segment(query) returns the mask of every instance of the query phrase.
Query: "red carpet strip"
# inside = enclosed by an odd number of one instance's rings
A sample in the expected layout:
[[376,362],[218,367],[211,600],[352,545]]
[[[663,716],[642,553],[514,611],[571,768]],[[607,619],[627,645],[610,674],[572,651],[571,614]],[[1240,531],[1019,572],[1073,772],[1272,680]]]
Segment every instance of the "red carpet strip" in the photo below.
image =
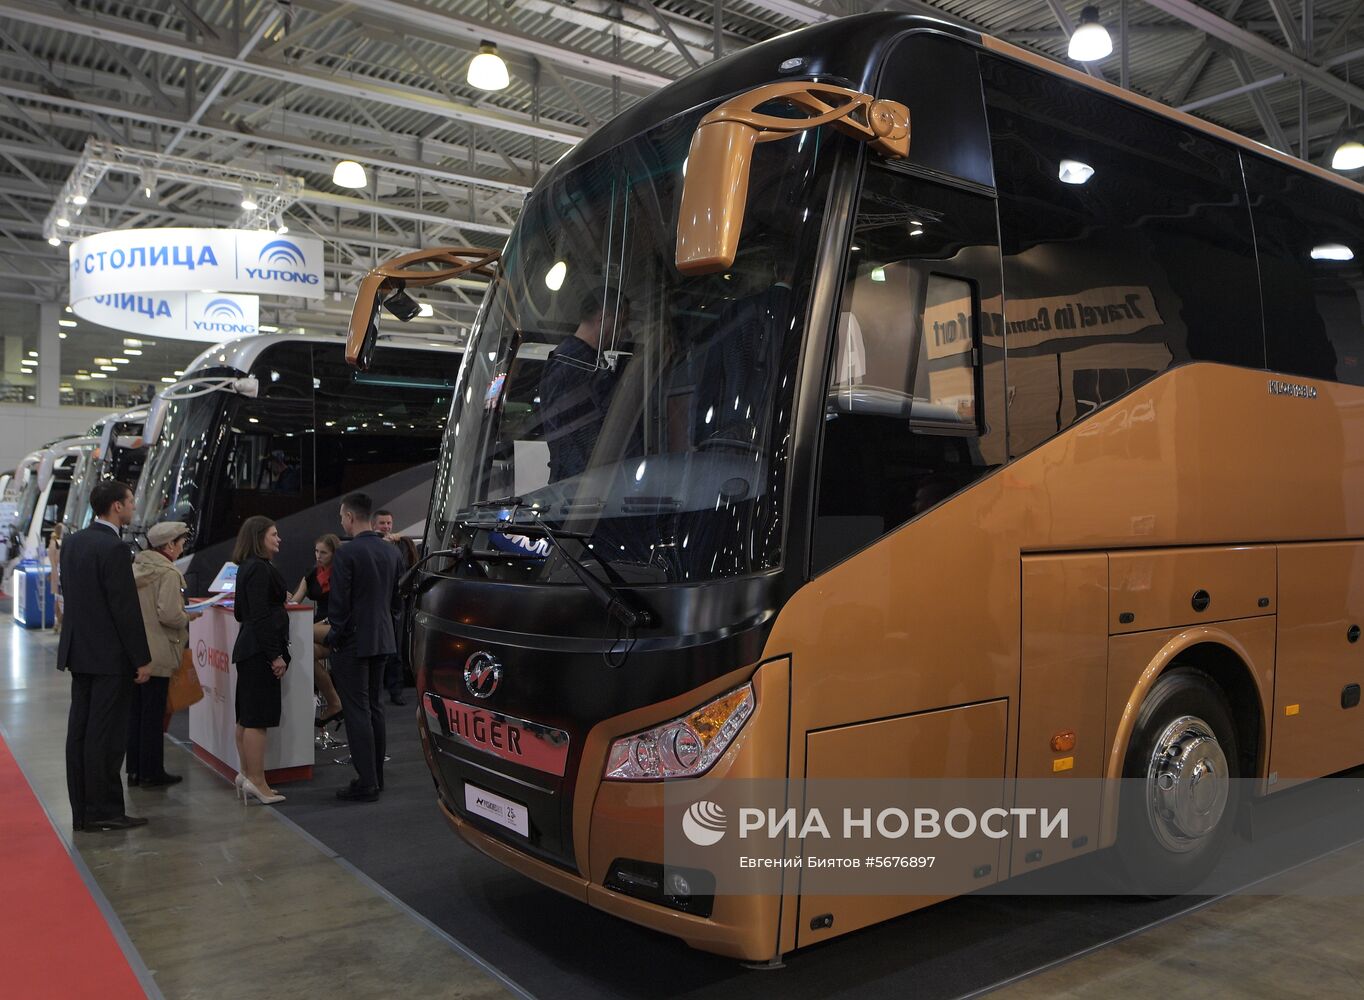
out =
[[146,996],[102,913],[4,741],[0,737],[0,956],[0,996],[8,998],[99,998],[103,1000],[131,1000]]

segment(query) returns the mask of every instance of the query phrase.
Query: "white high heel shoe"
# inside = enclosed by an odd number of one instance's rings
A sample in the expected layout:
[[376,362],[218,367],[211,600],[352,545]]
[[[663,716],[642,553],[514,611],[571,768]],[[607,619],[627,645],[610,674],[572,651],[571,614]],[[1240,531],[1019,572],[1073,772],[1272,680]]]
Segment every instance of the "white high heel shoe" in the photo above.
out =
[[245,796],[243,790],[243,784],[245,780],[243,773],[238,772],[234,778],[234,784],[235,794],[245,802]]
[[245,801],[248,794],[253,795],[263,804],[272,804],[285,801],[286,796],[276,793],[267,795],[261,792],[254,783],[243,776],[242,785],[243,800]]

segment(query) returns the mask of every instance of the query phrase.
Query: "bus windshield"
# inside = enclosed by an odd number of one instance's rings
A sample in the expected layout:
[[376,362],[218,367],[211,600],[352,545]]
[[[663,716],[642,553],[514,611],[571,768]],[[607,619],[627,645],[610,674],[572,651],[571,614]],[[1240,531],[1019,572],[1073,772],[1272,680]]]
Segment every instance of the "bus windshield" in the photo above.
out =
[[763,144],[753,158],[750,196],[738,257],[726,273],[684,277],[673,265],[677,217],[689,143],[701,111],[673,119],[541,185],[522,213],[465,354],[434,491],[429,543],[433,549],[474,542],[516,557],[484,567],[489,576],[533,582],[573,581],[551,558],[544,536],[514,526],[536,520],[576,535],[617,578],[634,583],[693,582],[760,572],[780,565],[790,422],[796,371],[830,172],[827,162],[840,139],[827,130],[810,130],[786,141]]
[[211,453],[210,440],[221,432],[220,417],[225,401],[225,393],[215,392],[200,396],[166,401],[167,413],[158,438],[149,448],[143,473],[137,483],[133,531],[144,531],[159,521],[169,519],[192,522],[191,514],[203,504],[200,489],[208,478]]

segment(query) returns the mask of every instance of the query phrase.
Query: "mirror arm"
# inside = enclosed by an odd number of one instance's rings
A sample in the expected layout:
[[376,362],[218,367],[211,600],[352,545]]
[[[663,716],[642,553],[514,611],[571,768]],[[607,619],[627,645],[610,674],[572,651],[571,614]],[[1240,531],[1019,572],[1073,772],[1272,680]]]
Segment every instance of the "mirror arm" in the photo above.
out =
[[[494,249],[459,246],[445,246],[425,249],[402,255],[375,267],[361,279],[350,321],[345,358],[352,367],[367,370],[378,334],[377,313],[384,299],[408,286],[430,285],[467,275],[493,278],[501,252]],[[423,266],[433,264],[442,265],[437,267]]]
[[[826,124],[868,144],[881,155],[892,158],[908,157],[910,138],[909,110],[904,104],[836,86],[808,81],[791,81],[757,87],[720,105],[702,118],[691,140],[677,229],[675,265],[682,274],[701,275],[727,271],[735,259],[746,206],[753,149],[757,143],[780,140]],[[757,113],[757,107],[779,100],[807,114],[805,118],[784,118]]]

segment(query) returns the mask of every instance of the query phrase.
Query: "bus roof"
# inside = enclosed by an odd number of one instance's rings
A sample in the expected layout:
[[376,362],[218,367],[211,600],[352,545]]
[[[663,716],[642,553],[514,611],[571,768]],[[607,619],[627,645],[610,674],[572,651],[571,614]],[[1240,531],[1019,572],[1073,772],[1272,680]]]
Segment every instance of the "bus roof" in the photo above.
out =
[[[213,367],[229,367],[246,374],[265,350],[277,344],[302,342],[335,345],[338,351],[344,352],[346,341],[343,337],[321,334],[266,334],[240,338],[215,345],[197,356],[185,370],[187,377],[196,371]],[[429,344],[410,344],[399,341],[383,341],[383,349],[421,350],[431,352],[461,353],[463,349],[461,345],[452,344],[448,347],[434,347]]]
[[[1351,179],[1134,92],[1094,78],[1074,68],[987,35],[929,16],[888,12],[876,12],[833,19],[784,34],[707,65],[642,100],[611,120],[563,156],[546,176],[546,180],[584,164],[600,154],[673,117],[712,102],[779,79],[818,79],[866,92],[873,91],[884,53],[909,32],[929,30],[955,37],[1081,85],[1101,91],[1120,100],[1243,148],[1331,181],[1359,193],[1364,187]],[[782,64],[795,58],[801,62],[787,74],[781,71]]]

